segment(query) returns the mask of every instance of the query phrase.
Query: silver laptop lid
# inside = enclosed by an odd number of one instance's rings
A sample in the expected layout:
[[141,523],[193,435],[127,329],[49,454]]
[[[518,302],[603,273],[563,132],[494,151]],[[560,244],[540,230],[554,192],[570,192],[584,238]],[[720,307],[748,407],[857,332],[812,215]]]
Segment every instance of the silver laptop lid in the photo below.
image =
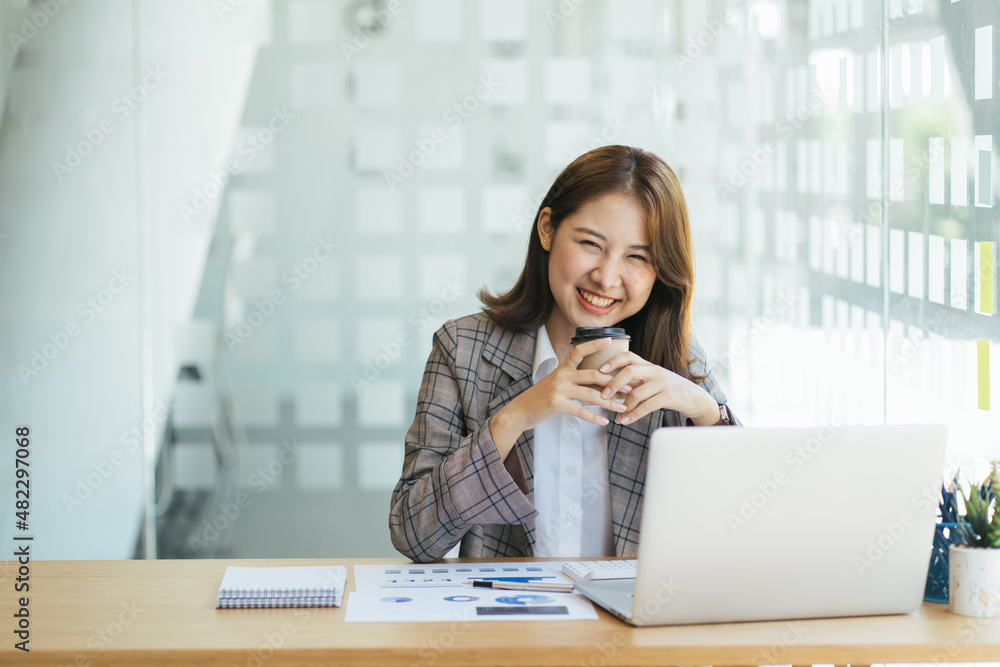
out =
[[946,427],[939,425],[829,427],[797,428],[661,428],[653,434],[648,464],[632,622],[638,625],[696,623],[906,613],[920,606],[929,562],[945,455]]

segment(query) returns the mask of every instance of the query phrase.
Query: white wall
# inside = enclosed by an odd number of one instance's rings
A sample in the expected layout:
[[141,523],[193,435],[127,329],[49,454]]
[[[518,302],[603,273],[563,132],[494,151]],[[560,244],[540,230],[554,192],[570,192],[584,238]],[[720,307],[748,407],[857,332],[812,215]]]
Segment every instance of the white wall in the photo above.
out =
[[[12,452],[15,425],[28,425],[32,430],[30,534],[35,536],[34,556],[43,559],[130,558],[135,547],[143,497],[143,449],[122,442],[122,435],[142,424],[139,286],[135,276],[142,260],[136,243],[140,223],[149,230],[151,292],[156,300],[153,329],[155,398],[168,396],[173,377],[168,323],[186,318],[192,310],[217,206],[206,212],[202,228],[186,228],[176,224],[176,203],[190,180],[202,179],[222,162],[238,126],[246,88],[258,46],[267,33],[265,2],[243,2],[239,11],[221,18],[208,2],[139,3],[140,73],[133,72],[133,17],[124,3],[107,0],[66,4],[27,42],[10,76],[7,115],[0,130],[0,234],[0,357],[0,431],[4,440],[3,451]],[[51,359],[39,374],[22,379],[17,369],[68,327],[77,335],[65,337],[65,349],[49,348]],[[145,122],[145,155],[156,155],[156,162],[144,164],[143,206],[137,205],[135,120],[142,113]],[[52,163],[66,161],[67,146],[86,142],[87,131],[97,146],[60,181]],[[3,473],[1,506],[13,507],[12,474]],[[92,312],[84,302],[104,296],[110,300],[100,313]],[[134,110],[122,100],[145,77],[146,90],[136,90]],[[0,531],[0,539],[7,541],[13,529],[8,521]],[[90,495],[67,509],[67,499]],[[179,50],[177,40],[200,46]],[[147,65],[162,74],[148,77]],[[110,284],[121,293],[102,293]],[[194,116],[199,122],[177,124]],[[124,272],[125,282],[111,281]]]

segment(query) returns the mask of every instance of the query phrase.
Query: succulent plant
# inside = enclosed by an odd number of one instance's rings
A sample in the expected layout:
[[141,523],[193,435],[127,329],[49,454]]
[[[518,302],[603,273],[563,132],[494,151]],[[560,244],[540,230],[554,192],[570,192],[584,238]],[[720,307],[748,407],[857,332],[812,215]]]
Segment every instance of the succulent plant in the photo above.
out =
[[966,513],[957,517],[957,530],[960,542],[969,547],[982,548],[1000,548],[1000,510],[997,506],[1000,498],[1000,459],[992,464],[991,474],[978,486],[970,486],[967,494],[963,494]]

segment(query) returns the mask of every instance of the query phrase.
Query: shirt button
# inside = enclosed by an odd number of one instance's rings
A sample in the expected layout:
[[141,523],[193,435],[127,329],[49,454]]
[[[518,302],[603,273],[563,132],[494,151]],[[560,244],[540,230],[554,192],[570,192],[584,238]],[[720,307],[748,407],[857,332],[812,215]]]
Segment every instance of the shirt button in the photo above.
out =
[[566,421],[567,425],[570,427],[576,427],[578,423],[577,419],[573,417],[569,417]]
[[576,468],[573,466],[568,466],[566,469],[566,473],[570,474],[574,474],[576,472]]

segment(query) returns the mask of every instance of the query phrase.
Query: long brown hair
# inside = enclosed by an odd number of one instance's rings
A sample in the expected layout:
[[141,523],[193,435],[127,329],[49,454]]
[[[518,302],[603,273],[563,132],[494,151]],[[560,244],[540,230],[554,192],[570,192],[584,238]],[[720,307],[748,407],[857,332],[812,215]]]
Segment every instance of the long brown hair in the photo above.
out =
[[630,349],[644,359],[694,381],[701,380],[688,372],[691,310],[694,281],[694,262],[687,208],[680,184],[673,170],[654,153],[633,147],[613,145],[591,150],[576,159],[557,177],[541,203],[530,231],[527,255],[524,267],[514,286],[505,293],[493,295],[485,287],[477,293],[487,315],[503,327],[520,333],[536,330],[548,320],[555,303],[548,280],[548,253],[543,249],[537,231],[538,216],[543,208],[551,207],[551,224],[556,231],[563,220],[591,201],[611,193],[619,193],[635,200],[644,212],[652,250],[652,262],[657,278],[646,303],[641,310],[619,323],[631,336]]

